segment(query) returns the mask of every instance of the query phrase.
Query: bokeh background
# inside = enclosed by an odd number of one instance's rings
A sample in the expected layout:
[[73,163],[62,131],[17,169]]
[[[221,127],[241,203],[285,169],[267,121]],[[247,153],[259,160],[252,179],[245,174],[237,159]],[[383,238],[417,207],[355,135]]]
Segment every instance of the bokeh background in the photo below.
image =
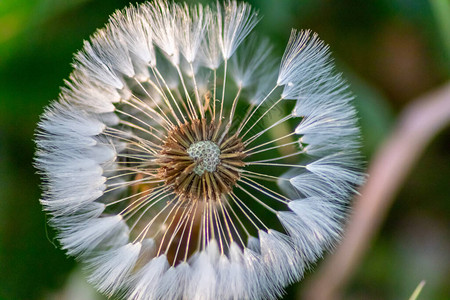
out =
[[[38,202],[40,191],[38,177],[32,163],[34,149],[33,134],[43,107],[58,96],[60,86],[71,71],[72,54],[81,48],[83,40],[105,23],[112,12],[127,5],[126,0],[0,0],[0,299],[104,299],[85,283],[80,267],[58,248],[54,233],[46,224],[46,218]],[[446,83],[450,77],[450,0],[268,0],[260,1],[248,1],[258,9],[263,17],[257,29],[271,38],[279,55],[283,53],[291,28],[309,28],[315,31],[330,45],[339,68],[348,79],[356,96],[364,142],[364,154],[369,162],[396,123],[400,112],[415,98]],[[345,290],[345,299],[408,299],[419,282],[424,279],[427,283],[419,299],[450,299],[449,242],[450,188],[450,132],[447,128],[434,138],[403,184],[379,232]],[[303,285],[299,283],[288,288],[285,299],[298,299]]]

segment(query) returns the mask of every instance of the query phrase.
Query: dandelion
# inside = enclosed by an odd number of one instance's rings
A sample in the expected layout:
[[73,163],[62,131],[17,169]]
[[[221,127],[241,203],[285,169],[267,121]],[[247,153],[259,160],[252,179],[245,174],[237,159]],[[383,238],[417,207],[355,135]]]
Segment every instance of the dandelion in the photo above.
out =
[[82,262],[92,283],[105,295],[136,299],[273,299],[281,296],[286,285],[301,279],[305,270],[317,261],[339,238],[349,199],[362,180],[358,150],[359,142],[352,97],[342,76],[335,71],[328,47],[311,31],[293,31],[281,61],[273,57],[269,41],[252,33],[260,17],[248,4],[230,1],[212,6],[178,4],[158,0],[115,12],[103,29],[98,30],[75,56],[74,70],[57,100],[48,107],[41,118],[36,136],[37,150],[35,162],[44,180],[44,192],[41,203],[50,216],[50,224],[57,230],[62,249]]

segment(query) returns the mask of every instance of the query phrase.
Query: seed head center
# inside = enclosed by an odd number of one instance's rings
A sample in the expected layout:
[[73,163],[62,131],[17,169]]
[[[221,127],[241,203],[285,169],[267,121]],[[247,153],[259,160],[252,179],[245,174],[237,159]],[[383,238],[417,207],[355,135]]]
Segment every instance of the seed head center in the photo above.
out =
[[230,193],[240,177],[240,169],[246,166],[243,160],[246,156],[241,138],[236,135],[229,135],[218,125],[214,121],[208,122],[202,119],[173,128],[168,134],[154,163],[160,164],[156,176],[164,181],[166,186],[170,186],[182,201],[219,201],[225,195]]
[[201,177],[204,173],[206,171],[211,173],[215,171],[217,166],[220,162],[220,150],[219,146],[215,143],[211,141],[201,141],[193,143],[187,150],[187,154],[188,153],[190,157],[194,159],[196,165],[193,172]]

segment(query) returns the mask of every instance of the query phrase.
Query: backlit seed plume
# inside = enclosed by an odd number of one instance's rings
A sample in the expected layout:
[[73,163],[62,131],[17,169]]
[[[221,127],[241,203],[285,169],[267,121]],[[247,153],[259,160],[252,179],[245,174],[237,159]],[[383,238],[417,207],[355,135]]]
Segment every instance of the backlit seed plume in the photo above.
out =
[[362,180],[359,152],[359,134],[351,95],[343,78],[335,71],[328,47],[313,32],[293,30],[283,58],[274,57],[268,40],[253,33],[260,16],[248,4],[232,1],[210,6],[179,4],[158,0],[116,11],[104,28],[98,30],[75,56],[74,69],[57,100],[48,106],[41,118],[36,135],[37,149],[35,163],[43,179],[44,191],[41,202],[64,250],[84,265],[90,282],[104,295],[135,299],[274,299],[281,296],[286,285],[301,279],[305,271],[339,240],[349,200]]

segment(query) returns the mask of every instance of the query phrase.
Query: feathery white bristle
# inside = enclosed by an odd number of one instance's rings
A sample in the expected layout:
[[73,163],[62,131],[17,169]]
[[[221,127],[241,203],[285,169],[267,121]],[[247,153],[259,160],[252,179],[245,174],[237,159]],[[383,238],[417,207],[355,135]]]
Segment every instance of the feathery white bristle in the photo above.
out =
[[220,34],[219,42],[224,59],[229,59],[237,48],[256,25],[259,21],[257,12],[253,11],[250,5],[246,3],[239,3],[235,1],[226,1],[224,5],[217,12],[218,26]]
[[95,169],[90,172],[81,172],[70,177],[71,181],[67,183],[67,177],[64,176],[60,177],[48,177],[48,183],[54,187],[48,190],[52,197],[52,200],[44,201],[51,210],[60,210],[67,212],[74,210],[96,199],[92,195],[99,195],[105,188],[106,178],[98,175]]
[[133,244],[129,243],[114,250],[109,250],[96,255],[90,258],[86,262],[86,269],[90,274],[88,278],[88,281],[94,284],[101,292],[111,296],[116,293],[119,289],[123,288],[124,282],[132,270],[136,263],[141,249],[141,243]]
[[65,83],[67,87],[62,88],[62,92],[64,101],[69,101],[84,107],[88,108],[88,111],[96,113],[104,113],[113,112],[116,107],[112,104],[120,101],[121,97],[115,88],[104,85],[97,81],[87,77],[83,74],[79,72],[73,72],[70,76],[70,80],[66,80]]
[[310,172],[302,172],[302,173],[289,179],[289,181],[303,196],[308,197],[338,197],[342,199],[343,195],[334,191],[334,186],[328,186],[325,180],[323,180],[315,174]]
[[105,163],[113,160],[117,154],[116,151],[112,145],[100,144],[98,144],[94,146],[87,149],[85,155],[99,163]]
[[73,213],[71,214],[66,213],[64,214],[54,215],[49,221],[49,223],[57,227],[63,227],[69,224],[81,224],[90,220],[98,218],[104,211],[106,206],[102,203],[96,202],[91,202],[91,203],[84,205]]
[[154,1],[154,2],[143,5],[143,15],[149,22],[152,33],[153,42],[170,58],[170,62],[175,65],[179,65],[179,49],[177,41],[177,26],[174,13],[175,8],[170,6],[166,1]]
[[[248,290],[245,281],[245,271],[242,256],[242,252],[236,244],[232,243],[230,247],[229,259],[226,255],[221,255],[217,263],[217,280],[216,285],[217,285],[215,298],[220,299],[249,299],[247,292]],[[226,287],[232,287],[231,289]]]
[[107,126],[109,126],[110,127],[119,125],[120,121],[121,121],[119,117],[115,114],[111,112],[104,112],[98,114],[98,120],[99,120]]
[[[244,299],[251,299],[246,279],[247,279],[247,276],[244,263],[244,259],[242,251],[238,245],[234,241],[230,246],[229,252],[230,270],[230,278],[229,282],[234,289],[234,291],[230,291],[227,298]],[[227,290],[226,288],[222,287],[221,290]]]
[[54,215],[61,215],[74,213],[84,206],[92,202],[101,196],[105,187],[106,178],[102,176],[102,169],[95,161],[87,159],[88,160],[74,159],[69,165],[64,158],[60,163],[53,161],[51,155],[47,159],[42,156],[40,160],[37,160],[37,164],[42,166],[46,171],[48,175],[46,184],[50,188],[44,193],[44,197],[41,201],[45,208]]
[[184,56],[188,63],[193,63],[197,56],[197,53],[200,47],[208,21],[209,14],[205,12],[201,4],[200,4],[190,8],[185,2],[184,5],[181,4],[175,7],[177,18],[175,21],[177,29],[177,37],[180,50]]
[[[356,130],[354,129],[355,119],[354,111],[347,106],[340,103],[336,104],[333,103],[334,99],[330,97],[330,105],[327,106],[318,104],[299,101],[297,107],[309,108],[314,107],[314,111],[308,114],[301,114],[304,118],[301,123],[297,126],[296,131],[297,134],[306,135],[323,134],[343,136],[354,136]],[[299,115],[298,108],[294,110],[295,115]]]
[[[276,85],[277,76],[278,74],[277,65],[278,61],[269,58],[264,62],[264,66],[260,70],[259,78],[250,85],[247,90],[248,100],[252,105],[257,105],[261,103],[273,89]],[[270,97],[269,99],[274,98]]]
[[244,275],[246,278],[245,282],[246,286],[246,292],[248,299],[274,299],[274,293],[271,289],[271,284],[268,279],[265,268],[261,261],[261,257],[255,252],[249,249],[244,249],[244,252],[242,256],[242,262],[243,268],[245,272]]
[[127,226],[120,215],[114,215],[116,216],[105,217],[88,220],[87,222],[80,224],[64,224],[58,236],[64,249],[71,255],[79,255],[88,254],[98,246],[104,244],[114,246],[120,246],[124,244],[128,238],[125,233],[128,231]]
[[[360,142],[357,137],[345,136],[336,136],[328,134],[306,134],[300,139],[300,143],[308,145],[304,148],[305,152],[312,156],[320,157],[326,155],[333,153],[337,151],[353,151],[360,148],[361,146]],[[345,140],[345,143],[342,141]]]
[[206,247],[206,252],[209,258],[211,263],[214,265],[218,262],[219,258],[221,255],[217,241],[214,239],[211,239]]
[[[189,62],[184,56],[180,58],[180,62],[179,66],[183,74],[185,74],[187,78],[192,79],[193,79],[199,70],[199,64],[195,61]],[[187,80],[188,82],[184,81],[186,85],[189,90],[194,90],[195,88],[193,80]]]
[[268,275],[272,270],[267,269],[260,255],[257,253],[249,249],[244,249],[242,261],[245,271],[246,294],[248,295],[248,299],[275,299],[282,295],[282,287],[271,280],[270,275]]
[[153,67],[156,66],[156,58],[155,51],[152,39],[152,31],[151,26],[148,21],[142,13],[142,9],[131,6],[126,8],[124,12],[116,12],[111,19],[111,28],[121,36],[126,44],[130,52],[145,63]]
[[123,38],[119,35],[108,25],[106,29],[97,31],[91,41],[92,48],[95,53],[101,61],[107,65],[109,69],[114,70],[115,73],[119,75],[125,75],[128,77],[133,77],[135,74],[132,62],[126,45],[122,39]]
[[43,194],[43,197],[40,201],[46,211],[50,212],[54,216],[59,216],[76,213],[79,209],[87,205],[100,198],[103,194],[101,190],[93,189],[86,189],[80,193],[79,197],[67,197],[62,196],[57,192],[52,191],[48,191]]
[[75,69],[79,70],[80,73],[87,74],[87,76],[94,78],[98,81],[102,83],[120,90],[124,87],[124,84],[117,74],[110,68],[112,67],[107,66],[95,52],[92,46],[89,42],[85,41],[83,46],[83,50],[75,54],[75,63],[73,64]]
[[344,194],[346,191],[355,189],[355,187],[363,183],[363,173],[361,172],[357,162],[358,155],[348,151],[346,152],[339,152],[321,158],[311,163],[306,166],[307,169],[321,178],[328,186],[332,186],[336,191],[340,191]]
[[186,292],[187,294],[186,299],[198,300],[215,299],[217,279],[215,270],[206,252],[203,251],[191,259],[191,274],[190,281],[188,284]]
[[213,70],[217,70],[221,63],[223,58],[221,50],[219,43],[220,35],[216,13],[212,11],[208,6],[205,10],[206,15],[207,15],[206,19],[209,21],[206,26],[205,31],[205,35],[200,46],[199,51],[199,62],[203,65]]
[[248,239],[247,244],[247,248],[257,253],[260,253],[260,242],[258,238],[251,236],[249,236]]
[[323,42],[319,40],[317,34],[310,37],[311,31],[300,31],[292,30],[289,41],[281,62],[277,84],[284,87],[282,98],[287,99],[297,99],[303,96],[302,92],[320,85],[323,80],[327,78],[332,70],[330,64],[328,47]]
[[274,230],[270,229],[267,233],[263,231],[259,231],[259,237],[261,244],[261,256],[268,269],[272,271],[269,274],[271,280],[275,281],[277,284],[282,285],[286,282],[292,283],[292,282],[296,281],[302,277],[305,266],[300,255],[299,251],[290,237]]
[[263,76],[270,70],[272,65],[271,61],[272,47],[268,39],[258,39],[252,35],[248,41],[244,41],[237,51],[236,55],[232,56],[230,67],[230,74],[238,87],[245,88],[250,86],[260,81]]
[[139,258],[140,263],[147,261],[155,257],[156,253],[156,247],[154,239],[150,238],[145,238],[147,239],[143,239],[141,243],[142,244],[140,256],[140,260]]
[[[82,178],[101,178],[103,173],[103,169],[98,163],[91,159],[78,159],[74,158],[72,162],[60,161],[62,162],[54,161],[55,160],[46,162],[44,167],[50,175],[49,178],[52,180],[63,180],[69,178],[75,178],[78,184],[80,180],[85,181],[87,180]],[[101,182],[105,182],[102,179]]]
[[305,87],[304,91],[300,91],[299,100],[294,110],[297,116],[315,116],[319,107],[327,112],[325,114],[333,112],[337,115],[338,112],[347,112],[347,107],[349,111],[348,113],[354,112],[354,108],[348,104],[353,98],[349,93],[347,89],[348,87],[340,74],[327,73],[321,77],[319,81],[315,82],[307,82],[299,85]]
[[183,262],[178,265],[174,267],[173,266],[168,269],[161,278],[161,283],[156,287],[157,289],[155,295],[153,299],[186,299],[185,291],[187,288],[190,280],[190,276],[191,268],[187,262]]
[[85,112],[78,110],[71,106],[66,102],[54,102],[51,108],[46,111],[43,119],[40,124],[41,129],[46,132],[50,132],[56,136],[66,136],[69,132],[71,136],[82,136],[87,137],[96,135],[102,132],[105,127],[105,125],[98,120],[90,116]]
[[[295,213],[289,212],[278,212],[278,218],[291,237],[293,242],[297,245],[300,254],[307,265],[315,261],[322,256],[322,253],[330,248],[338,239],[340,235],[340,223],[330,215],[330,211],[334,211],[337,215],[338,210],[331,205],[326,206],[320,203],[315,203],[315,201],[309,201],[304,199],[290,202],[290,208],[292,205],[295,209]],[[296,204],[291,205],[292,202]]]
[[138,271],[132,278],[133,286],[129,292],[128,299],[143,300],[150,300],[157,299],[156,294],[158,289],[168,289],[167,285],[174,289],[175,282],[163,282],[161,279],[169,267],[166,255],[161,255],[161,256],[154,258]]

